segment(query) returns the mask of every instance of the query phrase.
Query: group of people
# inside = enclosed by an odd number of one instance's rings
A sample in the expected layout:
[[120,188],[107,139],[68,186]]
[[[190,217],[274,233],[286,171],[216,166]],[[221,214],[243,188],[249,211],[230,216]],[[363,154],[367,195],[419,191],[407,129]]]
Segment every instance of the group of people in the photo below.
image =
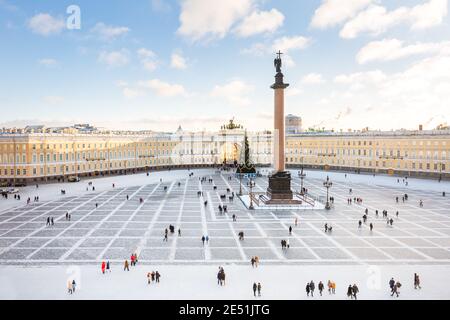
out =
[[357,294],[359,293],[359,289],[357,285],[355,284],[353,284],[353,286],[350,284],[347,290],[347,295],[349,298],[357,300]]
[[252,267],[257,268],[259,264],[259,257],[257,256],[252,256],[251,259],[251,263]]
[[202,241],[203,247],[206,243],[207,246],[209,243],[209,236],[207,235],[205,236],[204,234],[201,239]]
[[325,233],[331,233],[332,231],[332,226],[329,226],[328,223],[325,223],[324,227]]
[[401,284],[399,281],[395,281],[394,278],[390,278],[392,279],[389,282],[389,284],[391,292],[391,296],[392,296],[396,295],[398,299],[400,293],[399,288],[400,290]]
[[227,213],[228,212],[227,205],[220,205],[218,206],[219,212],[220,214],[225,213]]
[[281,246],[282,250],[285,250],[290,248],[290,246],[289,239],[282,239],[281,242]]
[[72,282],[71,280],[68,280],[68,284],[67,285],[68,289],[68,293],[70,294],[74,294],[76,289],[76,282],[73,278]]
[[147,272],[147,280],[148,284],[151,284],[152,282],[159,283],[160,281],[161,274],[157,271]]
[[347,203],[350,204],[355,203],[360,205],[360,203],[361,205],[363,201],[362,198],[356,197],[352,198],[354,199],[350,198],[347,198]]
[[49,225],[53,226],[54,224],[54,218],[52,217],[47,217],[46,224],[46,226],[51,226]]
[[101,270],[103,274],[111,272],[110,263],[109,261],[102,261],[101,266]]
[[71,221],[71,214],[68,212],[66,212],[65,217],[66,222],[67,221]]
[[[137,253],[132,253],[130,257],[131,266],[136,266],[136,265],[138,261],[138,257]],[[130,264],[127,259],[126,261],[125,259],[124,266],[124,271],[129,271],[129,268]]]
[[[35,202],[39,202],[39,196],[34,196],[33,202],[34,201]],[[27,199],[27,205],[31,203],[31,199],[29,196]]]
[[[165,229],[164,234],[164,236],[163,241],[168,242],[168,238],[169,232],[169,230],[171,234],[174,234],[175,232],[175,226],[171,225],[169,225],[169,227]],[[178,228],[178,236],[181,236],[181,230],[182,229]]]
[[252,287],[254,296],[256,297],[258,294],[259,298],[261,295],[261,291],[262,287],[260,282],[257,283],[255,282]]

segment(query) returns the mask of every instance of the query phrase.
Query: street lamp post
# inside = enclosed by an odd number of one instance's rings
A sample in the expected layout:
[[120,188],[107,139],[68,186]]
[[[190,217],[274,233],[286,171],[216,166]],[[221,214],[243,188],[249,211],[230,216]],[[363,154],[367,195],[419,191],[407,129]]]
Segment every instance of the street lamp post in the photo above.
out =
[[301,190],[300,194],[303,195],[304,195],[304,182],[303,184],[304,179],[306,176],[305,172],[304,174],[304,169],[302,164],[301,171],[300,173],[299,171],[299,176],[301,180]]
[[332,186],[332,182],[330,180],[328,175],[327,178],[325,182],[323,182],[324,187],[327,189],[326,203],[325,208],[326,209],[328,210],[331,209],[330,203],[329,200],[329,190]]
[[240,187],[239,196],[242,196],[242,174],[241,169],[239,173]]
[[254,182],[251,178],[250,181],[250,191],[249,195],[250,199],[250,204],[249,209],[252,210],[254,209],[253,202],[253,197],[252,199],[253,193],[253,188]]

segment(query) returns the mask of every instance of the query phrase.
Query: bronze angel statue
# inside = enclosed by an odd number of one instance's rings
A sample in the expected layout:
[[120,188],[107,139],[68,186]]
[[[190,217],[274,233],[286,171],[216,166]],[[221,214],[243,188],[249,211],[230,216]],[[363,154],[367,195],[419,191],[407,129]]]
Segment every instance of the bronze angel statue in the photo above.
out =
[[274,59],[274,65],[276,69],[276,72],[279,73],[281,72],[282,62],[281,58],[281,54],[284,54],[280,52],[282,51],[279,51],[277,54],[277,58]]

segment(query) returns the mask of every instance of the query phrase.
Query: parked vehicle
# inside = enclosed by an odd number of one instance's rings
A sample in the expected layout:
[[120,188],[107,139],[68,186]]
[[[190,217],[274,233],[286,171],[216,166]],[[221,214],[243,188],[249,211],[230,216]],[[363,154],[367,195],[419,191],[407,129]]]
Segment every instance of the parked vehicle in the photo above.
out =
[[67,180],[69,182],[79,182],[80,180],[81,179],[77,176],[69,176]]

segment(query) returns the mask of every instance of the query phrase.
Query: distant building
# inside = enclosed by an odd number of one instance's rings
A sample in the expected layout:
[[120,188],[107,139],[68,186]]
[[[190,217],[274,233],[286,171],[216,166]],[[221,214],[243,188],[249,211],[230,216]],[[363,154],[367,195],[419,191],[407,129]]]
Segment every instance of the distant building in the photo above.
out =
[[297,134],[301,132],[302,132],[302,121],[301,117],[290,114],[288,114],[285,118],[285,130],[286,134]]
[[[58,128],[35,126],[24,128],[1,128],[0,133],[0,185],[53,180],[73,175],[80,176],[106,175],[175,168],[212,167],[224,163],[233,163],[239,161],[246,132],[241,126],[231,121],[217,131],[185,131],[180,128],[175,132],[169,133],[142,131],[103,130],[87,125],[80,125]],[[363,130],[348,132],[312,131],[290,134],[286,138],[286,166],[294,170],[301,167],[334,170],[396,174],[404,176],[430,176],[450,178],[450,129],[444,126],[439,130],[412,130],[378,131]],[[258,166],[268,166],[272,163],[273,153],[272,131],[251,132],[247,131],[251,161]]]

